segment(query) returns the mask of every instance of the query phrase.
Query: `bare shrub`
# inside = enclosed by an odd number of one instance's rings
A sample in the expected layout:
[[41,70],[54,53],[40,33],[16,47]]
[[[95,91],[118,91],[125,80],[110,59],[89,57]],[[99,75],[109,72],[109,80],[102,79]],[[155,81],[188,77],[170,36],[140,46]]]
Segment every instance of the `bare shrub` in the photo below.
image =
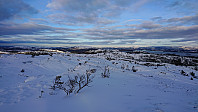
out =
[[42,94],[38,97],[41,98],[44,92],[42,89],[41,93]]
[[121,69],[125,69],[125,65],[123,63],[121,66]]
[[189,73],[191,74],[191,76],[195,77],[195,73],[193,72]]
[[57,88],[62,89],[63,84],[64,82],[59,79],[63,76],[56,76],[56,77],[53,83],[53,86],[51,86],[51,89],[55,90]]
[[53,86],[51,86],[51,89],[55,90],[56,89],[60,89],[64,91],[67,95],[70,95],[72,93],[79,93],[80,90],[87,86],[88,86],[89,83],[92,82],[93,77],[91,77],[91,70],[86,70],[86,75],[76,75],[73,77],[68,76],[68,80],[65,82],[61,81],[61,76],[56,76],[56,78],[55,78]]
[[109,78],[110,77],[109,66],[105,66],[105,69],[104,72],[100,75],[104,78]]
[[91,69],[90,71],[91,73],[95,73],[96,71],[96,69]]
[[185,74],[187,73],[182,70],[181,71],[181,75],[188,76],[188,74]]

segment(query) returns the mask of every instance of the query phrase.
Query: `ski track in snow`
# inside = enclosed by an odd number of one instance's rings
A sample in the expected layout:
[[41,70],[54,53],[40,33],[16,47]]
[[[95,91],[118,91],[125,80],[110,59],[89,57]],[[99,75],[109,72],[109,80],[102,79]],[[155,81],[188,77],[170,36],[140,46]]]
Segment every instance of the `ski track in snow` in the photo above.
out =
[[[0,112],[52,112],[56,111],[85,112],[198,112],[198,79],[190,80],[191,76],[184,76],[179,73],[182,69],[188,74],[193,71],[198,76],[198,72],[187,67],[177,66],[169,64],[165,64],[165,66],[160,66],[156,68],[152,66],[147,67],[139,64],[134,64],[134,62],[119,60],[120,59],[108,61],[103,55],[91,54],[87,55],[83,54],[69,54],[59,53],[52,56],[47,55],[41,56],[35,56],[33,59],[30,55],[16,54],[11,55],[7,54],[0,55]],[[85,74],[87,69],[96,69],[96,73],[91,74],[94,76],[93,80],[88,87],[83,88],[80,93],[67,96],[65,92],[61,90],[56,90],[48,89],[51,87],[56,76],[60,75],[62,76],[61,80],[67,79],[68,75],[72,76],[80,74]],[[102,78],[101,75],[107,65],[110,67],[110,78]],[[137,72],[120,68],[123,64],[128,66],[131,69],[133,65],[137,69]],[[139,55],[132,55],[138,60]],[[45,91],[40,99],[41,91]],[[106,55],[115,56],[110,53]],[[118,64],[112,64],[112,62],[116,62]],[[119,54],[126,55],[123,52]],[[24,72],[20,71],[24,68]]]

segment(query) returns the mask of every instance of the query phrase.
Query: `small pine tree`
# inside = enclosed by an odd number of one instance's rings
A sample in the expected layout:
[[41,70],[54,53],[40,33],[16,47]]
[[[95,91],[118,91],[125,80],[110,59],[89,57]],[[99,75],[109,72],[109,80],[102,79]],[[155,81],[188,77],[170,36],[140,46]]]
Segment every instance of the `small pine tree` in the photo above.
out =
[[103,73],[101,73],[101,76],[104,78],[109,78],[110,77],[109,66],[105,66],[105,69]]

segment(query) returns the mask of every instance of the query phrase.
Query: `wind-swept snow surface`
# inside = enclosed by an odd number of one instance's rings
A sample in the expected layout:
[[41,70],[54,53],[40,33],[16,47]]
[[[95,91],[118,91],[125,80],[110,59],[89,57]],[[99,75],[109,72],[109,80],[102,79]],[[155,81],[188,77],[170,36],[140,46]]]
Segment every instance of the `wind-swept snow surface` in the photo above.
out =
[[[144,62],[139,62],[135,59],[139,58],[141,54],[128,54],[117,52],[116,53],[102,54],[104,53],[96,54],[80,54],[60,53],[56,53],[51,56],[49,55],[43,55],[32,57],[31,55],[17,54],[0,54],[0,112],[198,112],[198,80],[196,76],[198,76],[198,72],[188,66],[176,66],[171,64],[163,63],[159,66],[155,63],[150,63],[150,66]],[[61,81],[65,83],[68,79],[68,75],[70,77],[85,75],[86,77],[86,70],[91,70],[96,68],[96,72],[91,73],[91,82],[85,87],[80,90],[79,93],[73,92],[68,96],[65,91],[61,89],[51,89],[54,83],[56,76],[61,76]],[[101,73],[104,73],[105,67],[108,67],[110,78],[102,78]],[[181,74],[182,69],[189,76],[186,76]],[[191,76],[191,72],[195,73],[195,77]],[[135,57],[132,60],[128,55]]]

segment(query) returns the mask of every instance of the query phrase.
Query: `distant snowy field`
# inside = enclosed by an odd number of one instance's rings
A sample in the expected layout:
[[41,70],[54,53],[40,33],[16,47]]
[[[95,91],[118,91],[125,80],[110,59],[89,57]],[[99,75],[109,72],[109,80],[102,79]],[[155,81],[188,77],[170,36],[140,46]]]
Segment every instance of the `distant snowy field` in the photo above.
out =
[[[196,78],[191,79],[190,71],[196,74],[194,75],[198,77],[198,71],[195,70],[189,67],[181,66],[176,66],[171,64],[163,63],[166,66],[145,66],[143,62],[128,61],[125,59],[130,59],[129,55],[137,59],[144,54],[127,54],[118,52],[116,53],[109,53],[104,55],[103,53],[97,54],[80,54],[60,53],[56,53],[52,56],[48,55],[43,55],[32,57],[31,55],[17,54],[0,54],[0,112],[198,112],[198,79]],[[93,80],[87,86],[80,90],[79,93],[73,92],[68,96],[62,89],[50,89],[56,76],[62,76],[60,80],[66,82],[68,76],[72,77],[76,75],[86,75],[86,70],[90,70],[96,68],[96,72],[91,74]],[[105,71],[105,66],[109,68],[110,78],[102,78],[101,73]],[[181,70],[185,71],[188,76],[181,75]],[[137,71],[133,73],[132,69],[133,65]],[[106,57],[115,57],[111,60],[107,60]]]

